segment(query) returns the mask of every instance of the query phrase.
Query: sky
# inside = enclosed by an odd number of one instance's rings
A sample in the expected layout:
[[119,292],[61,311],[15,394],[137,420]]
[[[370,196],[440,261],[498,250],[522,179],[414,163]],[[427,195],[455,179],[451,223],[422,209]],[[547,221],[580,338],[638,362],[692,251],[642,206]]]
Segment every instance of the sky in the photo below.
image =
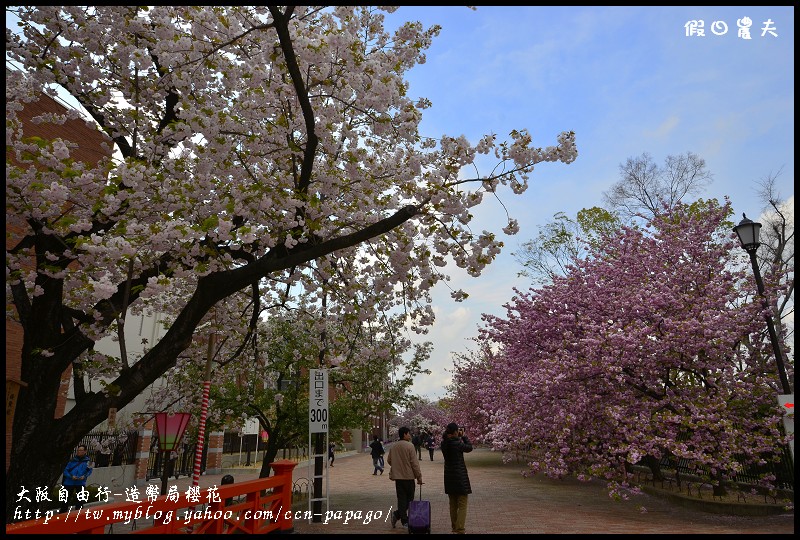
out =
[[[666,157],[691,151],[703,158],[715,179],[700,196],[704,198],[730,198],[737,217],[743,212],[755,221],[763,208],[756,194],[758,180],[780,171],[778,186],[783,199],[793,198],[794,160],[794,8],[786,6],[734,7],[714,6],[612,7],[594,6],[532,7],[478,6],[475,12],[466,7],[404,6],[386,18],[390,26],[409,19],[443,27],[427,54],[427,62],[408,72],[411,97],[428,97],[434,106],[424,112],[420,133],[427,136],[464,135],[474,143],[490,131],[505,139],[511,130],[528,128],[537,146],[553,146],[560,131],[575,131],[579,155],[573,164],[547,163],[537,165],[524,196],[501,191],[499,196],[511,215],[520,221],[520,233],[506,237],[500,230],[506,221],[504,207],[487,197],[474,213],[473,231],[491,228],[500,233],[506,245],[502,254],[476,279],[450,266],[452,289],[463,288],[471,296],[461,304],[450,300],[449,289],[440,285],[433,294],[437,320],[432,330],[414,341],[432,341],[435,350],[425,366],[432,374],[418,377],[412,392],[433,399],[444,397],[451,378],[452,352],[466,353],[481,324],[481,313],[505,315],[504,305],[514,296],[513,286],[526,291],[532,282],[516,275],[522,269],[511,254],[560,211],[574,218],[579,209],[602,205],[602,195],[619,177],[619,165],[648,151],[659,165]],[[705,36],[686,36],[686,22],[702,19]],[[737,20],[751,19],[750,40],[739,38]],[[481,172],[485,174],[493,164],[487,161]]]
[[[427,53],[427,62],[408,72],[409,95],[431,99],[433,106],[424,112],[420,133],[433,137],[465,135],[473,144],[489,132],[504,140],[513,129],[528,129],[538,147],[553,146],[560,131],[575,131],[579,155],[573,164],[549,163],[538,164],[522,197],[500,189],[501,204],[488,197],[474,211],[473,231],[488,229],[498,232],[506,245],[501,255],[476,279],[450,265],[451,289],[463,289],[471,296],[458,304],[449,297],[450,289],[440,284],[433,293],[437,322],[426,336],[414,336],[415,341],[432,341],[435,350],[425,366],[432,373],[416,378],[413,393],[432,399],[444,397],[451,378],[452,352],[463,353],[471,348],[484,314],[505,315],[504,305],[514,296],[513,287],[526,291],[532,283],[516,274],[522,269],[511,254],[560,211],[573,218],[580,209],[602,205],[602,195],[619,177],[619,164],[647,152],[661,165],[666,157],[691,151],[704,159],[715,180],[701,195],[704,199],[730,197],[736,214],[756,219],[763,207],[756,196],[757,180],[779,172],[778,185],[782,198],[793,199],[794,160],[794,7],[785,6],[674,6],[616,7],[602,6],[488,7],[404,6],[386,18],[389,28],[408,20],[417,20],[427,27],[438,23],[443,28]],[[521,224],[516,236],[505,236],[506,211]],[[705,36],[687,36],[685,24],[702,20]],[[737,20],[751,19],[750,40],[738,37]],[[495,162],[483,160],[480,173],[488,174]]]

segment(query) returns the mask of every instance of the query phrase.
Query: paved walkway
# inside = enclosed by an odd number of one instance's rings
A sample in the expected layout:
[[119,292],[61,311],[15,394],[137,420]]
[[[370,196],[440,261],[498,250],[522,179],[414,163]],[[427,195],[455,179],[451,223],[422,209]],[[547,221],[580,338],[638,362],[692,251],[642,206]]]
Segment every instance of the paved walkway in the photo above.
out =
[[[583,483],[573,479],[553,480],[541,477],[525,478],[520,473],[522,463],[503,464],[500,455],[487,449],[478,449],[465,456],[473,491],[470,496],[466,529],[468,533],[591,534],[794,534],[794,513],[762,517],[724,516],[677,506],[663,499],[647,495],[638,496],[629,501],[615,501],[609,498],[602,482]],[[330,471],[329,506],[321,510],[333,512],[326,524],[295,520],[295,534],[407,534],[407,530],[400,527],[392,529],[388,512],[396,507],[394,484],[388,477],[388,464],[384,475],[372,476],[372,461],[369,454],[351,452],[338,455]],[[425,450],[421,464],[423,475],[422,495],[432,503],[432,533],[450,533],[448,499],[443,490],[443,463],[441,453],[437,449],[433,462]],[[236,482],[258,478],[258,468],[234,472]],[[201,476],[200,488],[219,484],[220,475]],[[308,466],[302,462],[294,471],[295,480],[308,476]],[[180,488],[183,482],[190,486],[191,479],[183,478],[176,482]],[[307,502],[294,509],[307,510]],[[360,517],[352,518],[353,513],[361,511]],[[345,523],[348,510],[352,516]]]

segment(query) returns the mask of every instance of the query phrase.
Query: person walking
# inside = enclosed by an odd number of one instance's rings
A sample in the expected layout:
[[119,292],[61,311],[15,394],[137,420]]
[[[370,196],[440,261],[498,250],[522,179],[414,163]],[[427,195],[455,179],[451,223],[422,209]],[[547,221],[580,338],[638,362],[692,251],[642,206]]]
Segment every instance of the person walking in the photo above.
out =
[[66,512],[69,507],[70,500],[75,499],[75,508],[80,509],[86,501],[82,500],[78,496],[78,492],[82,491],[86,485],[87,479],[92,473],[86,445],[80,444],[76,449],[76,454],[69,460],[64,469],[62,484],[67,491],[66,499],[62,501],[60,512]]
[[[385,467],[384,456],[384,454],[381,454],[379,458],[379,464],[382,469]],[[379,436],[379,441],[383,446],[383,441]],[[384,452],[385,454],[385,450],[384,448]]]
[[335,448],[335,443],[330,441],[328,449],[328,454],[329,466],[332,467],[334,466],[335,456],[334,452]]
[[370,444],[371,451],[371,455],[373,462],[374,470],[373,475],[377,475],[379,470],[381,475],[383,474],[384,470],[383,464],[381,462],[385,451],[383,446],[378,435],[374,435],[373,440]]
[[389,479],[395,482],[398,507],[392,514],[391,525],[395,529],[398,519],[404,528],[408,526],[408,504],[414,497],[415,491],[414,478],[419,486],[423,484],[420,466],[416,451],[411,441],[410,429],[404,425],[398,431],[400,440],[391,446],[386,460],[390,467]]
[[465,526],[468,502],[468,495],[472,492],[467,470],[464,459],[463,454],[473,450],[472,445],[464,434],[464,430],[455,423],[449,423],[446,428],[441,445],[444,461],[444,482],[445,492],[449,498],[449,504],[452,532],[456,534],[465,534]]
[[423,459],[421,451],[422,447],[422,441],[419,432],[412,437],[411,441],[417,454],[419,460]]
[[434,460],[435,442],[433,435],[429,435],[426,442],[426,446],[429,452],[430,456],[430,460],[432,461]]

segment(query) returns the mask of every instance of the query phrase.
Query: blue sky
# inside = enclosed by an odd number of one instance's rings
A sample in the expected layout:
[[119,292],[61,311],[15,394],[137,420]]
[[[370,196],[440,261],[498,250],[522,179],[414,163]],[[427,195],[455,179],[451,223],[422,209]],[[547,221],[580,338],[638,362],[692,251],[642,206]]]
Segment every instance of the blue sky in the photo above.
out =
[[[428,97],[434,105],[423,114],[422,133],[431,136],[465,134],[473,143],[489,131],[504,139],[512,129],[528,128],[538,146],[552,146],[559,131],[575,130],[579,156],[572,165],[546,163],[537,166],[527,192],[521,197],[500,193],[511,215],[520,221],[520,234],[507,238],[504,253],[477,279],[454,270],[452,288],[463,288],[472,296],[463,303],[452,303],[445,287],[434,294],[437,324],[424,339],[434,343],[430,377],[419,377],[413,391],[430,398],[443,397],[452,366],[451,351],[464,352],[477,332],[481,313],[505,314],[502,305],[511,299],[514,286],[527,290],[529,281],[515,277],[520,268],[510,254],[561,210],[574,217],[579,209],[602,205],[602,195],[619,177],[619,164],[646,151],[661,165],[666,156],[691,151],[704,158],[714,178],[703,198],[730,196],[735,211],[756,219],[762,209],[755,195],[756,181],[780,170],[779,191],[784,198],[793,197],[794,161],[794,7],[743,7],[681,6],[667,7],[498,7],[478,6],[476,12],[464,7],[401,7],[386,21],[419,20],[426,26],[439,23],[443,30],[427,53],[427,62],[409,72],[410,95]],[[505,221],[503,207],[487,198],[475,214],[474,229],[501,228]],[[684,25],[691,20],[704,20],[705,37],[686,37]],[[751,18],[750,41],[737,37],[737,19]],[[713,21],[724,21],[729,28],[725,36],[711,33]],[[760,34],[768,19],[778,36]]]

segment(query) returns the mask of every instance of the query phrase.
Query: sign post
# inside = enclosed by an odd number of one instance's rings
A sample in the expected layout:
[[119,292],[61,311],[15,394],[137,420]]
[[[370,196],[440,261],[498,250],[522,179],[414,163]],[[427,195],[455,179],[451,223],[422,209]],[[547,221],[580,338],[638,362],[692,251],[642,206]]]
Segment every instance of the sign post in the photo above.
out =
[[[313,481],[313,494],[309,499],[309,509],[311,513],[313,522],[322,522],[322,501],[327,501],[328,484],[326,480],[326,495],[322,496],[323,464],[327,465],[327,436],[329,424],[328,379],[328,369],[311,369],[309,381],[309,441],[310,453],[313,457],[313,471],[309,470],[309,476]],[[309,462],[309,469],[312,466],[312,462]]]

